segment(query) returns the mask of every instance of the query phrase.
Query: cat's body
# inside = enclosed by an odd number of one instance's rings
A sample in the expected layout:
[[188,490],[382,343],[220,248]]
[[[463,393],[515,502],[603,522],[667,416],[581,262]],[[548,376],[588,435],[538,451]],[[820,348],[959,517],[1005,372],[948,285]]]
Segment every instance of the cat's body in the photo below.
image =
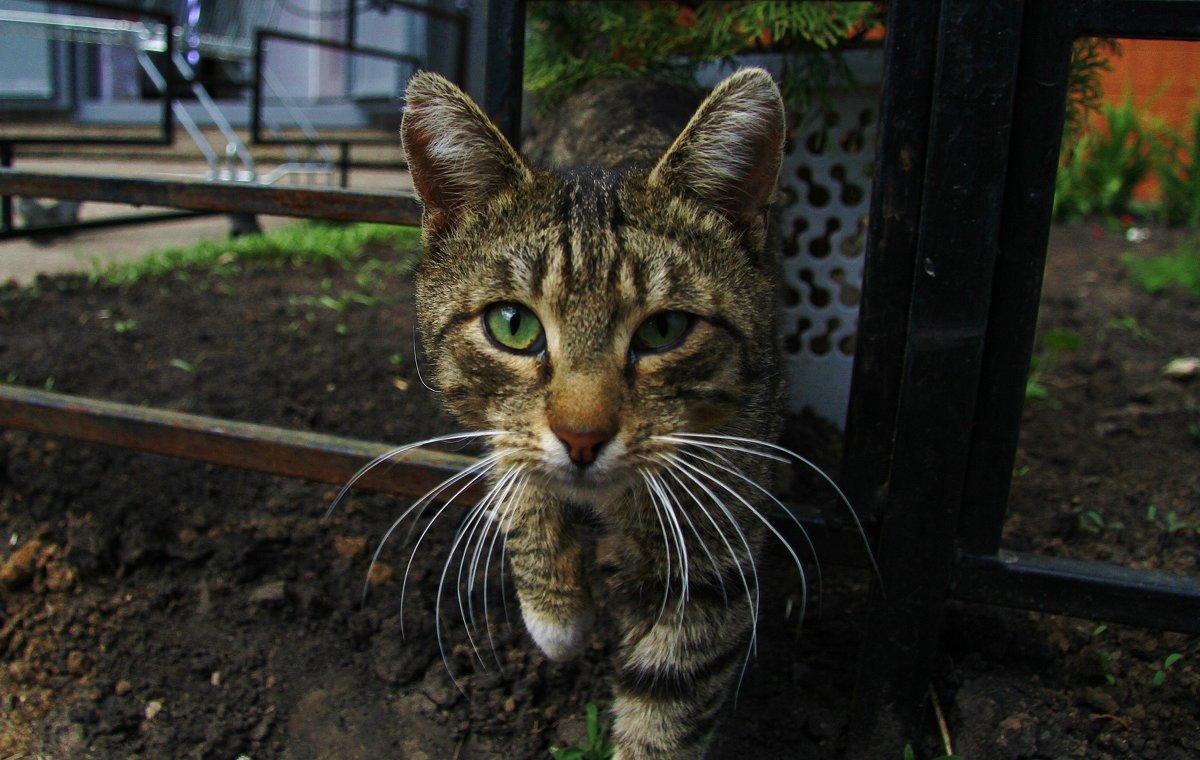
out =
[[610,166],[544,171],[522,161],[465,95],[437,75],[419,74],[410,85],[402,132],[411,172],[424,208],[426,256],[417,273],[418,319],[436,383],[450,411],[472,430],[489,431],[491,495],[485,506],[502,531],[526,628],[551,659],[571,658],[584,646],[592,616],[588,562],[572,522],[579,511],[592,512],[615,547],[613,604],[622,636],[613,713],[617,759],[702,757],[727,693],[743,666],[757,606],[757,555],[767,533],[772,443],[781,417],[779,359],[776,342],[777,256],[767,243],[767,208],[777,180],[784,127],[778,92],[766,73],[747,69],[718,86],[673,145],[656,147],[653,162],[611,160]]

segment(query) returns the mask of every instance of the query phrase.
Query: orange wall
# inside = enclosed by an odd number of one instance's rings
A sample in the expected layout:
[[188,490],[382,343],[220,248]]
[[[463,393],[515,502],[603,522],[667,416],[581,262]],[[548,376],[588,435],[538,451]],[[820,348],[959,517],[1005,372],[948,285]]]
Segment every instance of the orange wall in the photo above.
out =
[[1119,40],[1120,55],[1110,59],[1113,69],[1101,75],[1101,88],[1106,101],[1116,103],[1122,102],[1127,92],[1132,92],[1136,105],[1148,104],[1151,112],[1177,128],[1184,125],[1193,108],[1200,107],[1200,42],[1133,40]]

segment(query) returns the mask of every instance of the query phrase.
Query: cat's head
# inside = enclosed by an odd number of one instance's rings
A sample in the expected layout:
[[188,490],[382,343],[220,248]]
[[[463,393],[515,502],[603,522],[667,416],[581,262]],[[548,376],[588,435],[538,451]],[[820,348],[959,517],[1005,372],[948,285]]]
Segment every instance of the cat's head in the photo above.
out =
[[402,130],[409,167],[422,205],[426,255],[417,273],[418,320],[435,379],[449,410],[471,429],[505,431],[492,441],[506,465],[523,467],[567,498],[599,505],[640,481],[640,468],[659,469],[673,434],[721,432],[762,437],[777,427],[778,357],[775,342],[777,259],[767,243],[767,210],[778,176],[785,128],[778,89],[763,70],[740,71],[719,85],[656,164],[621,174],[594,168],[551,173],[527,165],[465,94],[437,74],[418,74],[409,85]]

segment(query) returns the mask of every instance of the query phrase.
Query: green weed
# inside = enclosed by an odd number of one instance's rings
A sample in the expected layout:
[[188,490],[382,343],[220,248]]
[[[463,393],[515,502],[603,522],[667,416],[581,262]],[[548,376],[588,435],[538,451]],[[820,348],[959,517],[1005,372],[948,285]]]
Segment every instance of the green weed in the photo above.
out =
[[174,358],[169,361],[169,366],[180,370],[193,375],[196,371],[196,365],[186,360],[179,358]]
[[1132,315],[1127,314],[1111,318],[1106,325],[1107,328],[1119,330],[1127,332],[1138,340],[1144,343],[1150,343],[1154,342],[1153,334],[1139,323],[1137,319]]
[[1082,347],[1082,339],[1076,334],[1069,331],[1053,330],[1046,332],[1039,337],[1031,360],[1025,393],[1026,400],[1044,400],[1049,398],[1049,391],[1041,382],[1042,375],[1066,353],[1075,351]]
[[1196,303],[1200,305],[1200,240],[1194,240],[1174,252],[1148,258],[1127,254],[1121,259],[1132,280],[1148,293],[1156,293],[1173,284],[1181,286],[1191,294]]
[[1161,686],[1165,680],[1167,671],[1174,665],[1184,657],[1181,653],[1176,652],[1168,655],[1164,660],[1161,668],[1157,670],[1152,679],[1154,686]]
[[604,729],[601,725],[599,719],[599,710],[593,702],[586,705],[587,739],[584,747],[571,747],[565,748],[551,747],[550,753],[554,760],[607,760],[613,756],[614,749],[612,744],[606,738]]

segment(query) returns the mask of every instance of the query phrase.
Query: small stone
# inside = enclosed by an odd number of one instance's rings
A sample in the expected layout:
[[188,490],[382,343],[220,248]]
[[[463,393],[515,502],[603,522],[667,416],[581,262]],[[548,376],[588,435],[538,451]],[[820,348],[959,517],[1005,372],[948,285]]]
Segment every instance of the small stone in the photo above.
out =
[[1200,357],[1190,356],[1188,357],[1178,357],[1173,359],[1165,365],[1162,371],[1164,375],[1170,378],[1178,380],[1190,380],[1200,376]]
[[128,694],[133,690],[133,686],[128,680],[121,680],[115,685],[114,692],[117,696],[123,696]]
[[146,721],[151,721],[163,710],[164,706],[163,702],[160,700],[152,700],[146,704],[144,713]]
[[70,651],[67,657],[67,670],[69,674],[76,676],[83,675],[87,670],[87,660],[84,654],[79,651]]
[[394,571],[388,564],[381,562],[375,562],[371,567],[368,574],[368,581],[372,587],[377,587],[387,583],[394,577]]
[[252,592],[249,598],[249,603],[253,605],[262,605],[264,606],[280,604],[286,600],[286,586],[285,581],[280,580],[267,583],[260,586]]
[[33,539],[15,550],[8,558],[0,568],[0,583],[11,588],[22,586],[31,580],[37,568],[38,560],[44,546],[43,542]]
[[336,553],[345,560],[352,560],[365,554],[368,540],[364,537],[339,536],[334,538],[334,548]]
[[515,698],[510,696],[505,701],[503,705],[503,710],[507,713],[511,713],[515,711],[516,707],[516,702]]
[[1085,690],[1084,695],[1086,703],[1098,712],[1104,714],[1114,714],[1119,710],[1119,705],[1113,696],[1107,691],[1098,687],[1090,687]]

